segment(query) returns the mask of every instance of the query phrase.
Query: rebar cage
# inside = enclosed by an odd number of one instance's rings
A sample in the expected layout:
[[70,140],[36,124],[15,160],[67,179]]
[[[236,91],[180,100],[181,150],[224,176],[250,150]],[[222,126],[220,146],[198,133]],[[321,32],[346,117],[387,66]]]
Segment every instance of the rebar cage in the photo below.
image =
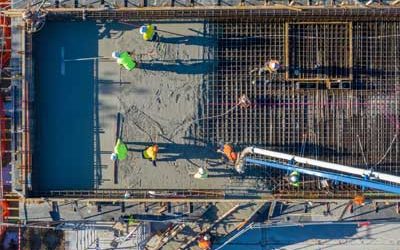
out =
[[[242,146],[254,145],[331,162],[365,168],[370,168],[398,175],[400,171],[400,141],[398,137],[400,130],[400,85],[398,80],[400,29],[400,22],[315,22],[299,23],[232,20],[210,23],[207,32],[216,39],[216,45],[210,52],[216,61],[216,68],[205,79],[204,104],[202,108],[202,117],[212,117],[199,124],[201,137],[209,143],[230,142]],[[275,191],[282,192],[293,190],[284,180],[286,173],[280,171],[250,167],[249,176],[253,170]],[[273,73],[265,72],[259,73],[258,69],[271,59],[280,61],[281,69]],[[321,188],[317,177],[303,177],[305,191],[313,192]],[[250,98],[252,106],[245,109],[236,106],[238,98],[243,94]],[[353,186],[339,185],[339,189],[358,190]]]

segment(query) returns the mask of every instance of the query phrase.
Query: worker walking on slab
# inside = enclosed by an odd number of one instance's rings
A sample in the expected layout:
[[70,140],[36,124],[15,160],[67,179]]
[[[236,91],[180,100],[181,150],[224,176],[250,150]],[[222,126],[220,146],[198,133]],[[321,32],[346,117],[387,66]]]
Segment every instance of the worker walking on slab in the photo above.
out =
[[144,159],[152,160],[153,166],[156,166],[156,160],[158,151],[159,149],[157,144],[150,146],[145,149],[142,154]]
[[142,34],[144,40],[147,41],[155,41],[158,35],[156,31],[157,29],[157,27],[156,26],[152,24],[147,24],[149,25],[144,25],[140,27],[140,34]]
[[290,186],[291,185],[295,187],[299,187],[300,185],[300,176],[299,172],[295,171],[294,171],[292,172],[291,172],[288,179],[289,179]]
[[233,146],[229,144],[221,144],[219,149],[217,151],[218,153],[222,153],[227,159],[229,162],[230,163],[235,163],[238,157],[238,155],[234,150]]
[[115,161],[118,160],[123,160],[127,158],[128,154],[128,149],[124,142],[120,139],[118,139],[116,144],[114,148],[114,152],[111,155],[111,160]]
[[130,53],[126,51],[122,52],[121,52],[116,51],[112,52],[112,57],[117,60],[117,62],[118,64],[123,66],[126,70],[130,71],[136,68],[137,68],[138,64],[135,60],[133,60],[131,53]]

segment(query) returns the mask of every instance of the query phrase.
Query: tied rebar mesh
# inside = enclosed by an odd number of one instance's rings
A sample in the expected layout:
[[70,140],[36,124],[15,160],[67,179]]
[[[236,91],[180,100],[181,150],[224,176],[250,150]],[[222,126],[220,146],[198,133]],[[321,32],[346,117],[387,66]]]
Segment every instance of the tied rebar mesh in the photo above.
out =
[[[362,168],[371,168],[396,175],[400,174],[400,84],[398,80],[400,29],[400,22],[306,23],[264,22],[248,22],[240,20],[213,22],[207,26],[208,33],[216,39],[216,44],[210,51],[216,63],[214,70],[206,76],[202,117],[217,117],[199,122],[201,136],[208,143],[231,142],[242,148],[249,145],[253,145],[269,149]],[[285,180],[286,173],[277,170],[263,169],[254,166],[249,168],[245,178],[259,178],[272,190],[284,192],[292,189]],[[217,116],[230,110],[242,95],[246,95],[252,103],[251,107],[246,109],[234,109],[229,115]],[[303,190],[312,192],[321,188],[319,179],[315,177],[303,176],[304,186]],[[275,73],[265,72],[259,74],[259,69],[269,60],[278,60],[283,67]],[[351,186],[339,184],[335,190],[356,190]]]

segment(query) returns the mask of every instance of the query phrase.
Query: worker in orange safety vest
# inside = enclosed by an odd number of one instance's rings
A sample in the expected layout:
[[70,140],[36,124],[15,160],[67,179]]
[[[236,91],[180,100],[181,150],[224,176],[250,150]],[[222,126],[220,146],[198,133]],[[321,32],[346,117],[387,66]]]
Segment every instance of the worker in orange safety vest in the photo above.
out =
[[156,167],[156,160],[158,151],[159,149],[157,144],[150,146],[146,148],[143,152],[143,157],[144,159],[148,159],[152,161],[154,167],[155,165]]
[[199,237],[198,243],[198,247],[203,250],[210,250],[212,248],[212,244],[210,240],[210,236],[207,234],[205,235],[203,235]]
[[220,148],[216,151],[220,153],[221,153],[227,158],[230,163],[235,163],[238,157],[238,155],[234,150],[233,146],[229,144],[224,144],[220,146]]

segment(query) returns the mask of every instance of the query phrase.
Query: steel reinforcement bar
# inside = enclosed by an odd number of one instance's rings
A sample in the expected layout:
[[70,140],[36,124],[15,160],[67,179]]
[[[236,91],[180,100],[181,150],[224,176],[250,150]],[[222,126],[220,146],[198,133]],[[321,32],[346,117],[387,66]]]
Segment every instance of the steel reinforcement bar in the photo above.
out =
[[[306,19],[310,21],[320,20],[327,21],[332,20],[349,21],[400,20],[400,7],[363,8],[351,7],[346,8],[312,7],[301,7],[279,6],[275,6],[239,7],[215,7],[195,8],[191,7],[135,8],[107,9],[103,8],[46,8],[48,14],[47,19],[54,20],[76,19],[80,20],[95,19],[120,20],[133,20],[186,19],[194,19],[198,18],[211,19],[230,19],[235,18],[258,19],[260,18],[287,21],[297,21]],[[10,16],[21,16],[25,9],[14,9],[4,12]]]

